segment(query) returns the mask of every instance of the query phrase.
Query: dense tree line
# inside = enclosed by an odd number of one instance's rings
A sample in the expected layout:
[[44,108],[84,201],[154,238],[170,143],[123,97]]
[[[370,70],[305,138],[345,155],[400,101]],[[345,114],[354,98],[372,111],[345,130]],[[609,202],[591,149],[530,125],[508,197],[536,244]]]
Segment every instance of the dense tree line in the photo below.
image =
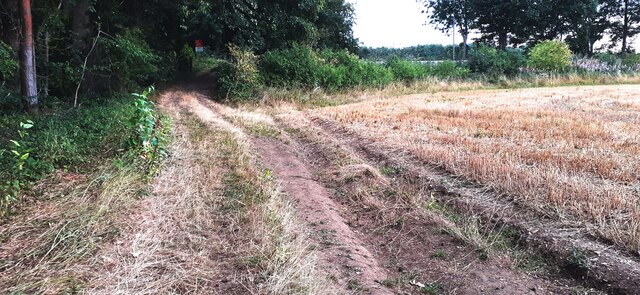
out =
[[[123,0],[0,0],[0,64],[8,64],[0,71],[2,92],[10,92],[22,88],[23,97],[31,99],[30,108],[37,106],[37,96],[77,97],[77,93],[100,92],[127,90],[133,86],[170,78],[177,72],[189,70],[194,39],[201,39],[213,50],[224,54],[231,43],[258,53],[299,44],[320,49],[343,49],[356,50],[357,43],[352,34],[353,8],[343,0],[312,0],[304,1],[282,0],[151,0],[138,1]],[[18,77],[18,52],[25,52],[28,39],[23,30],[31,23],[36,54],[31,58],[22,58],[22,74],[28,66],[27,59],[36,63],[38,83],[36,95],[25,92],[26,80]],[[22,3],[30,3],[33,7],[25,8]],[[27,21],[23,17],[28,13],[32,14]]]
[[[453,46],[449,45],[431,44],[426,45],[420,45],[401,48],[394,48],[382,47],[378,48],[364,47],[359,48],[359,52],[358,53],[361,58],[373,60],[385,61],[394,56],[409,60],[429,61],[446,60],[453,58]],[[458,57],[462,56],[466,49],[461,46],[456,46],[455,50]]]
[[610,40],[607,49],[619,48],[619,52],[626,53],[631,52],[630,40],[640,33],[640,0],[612,0],[538,1],[514,0],[422,0],[425,7],[424,12],[429,14],[430,22],[443,31],[457,30],[462,36],[465,45],[471,31],[478,31],[481,35],[480,41],[491,44],[503,50],[509,46],[518,46],[535,44],[543,40],[562,39],[568,43],[574,52],[590,56],[595,51],[594,44],[608,35]]

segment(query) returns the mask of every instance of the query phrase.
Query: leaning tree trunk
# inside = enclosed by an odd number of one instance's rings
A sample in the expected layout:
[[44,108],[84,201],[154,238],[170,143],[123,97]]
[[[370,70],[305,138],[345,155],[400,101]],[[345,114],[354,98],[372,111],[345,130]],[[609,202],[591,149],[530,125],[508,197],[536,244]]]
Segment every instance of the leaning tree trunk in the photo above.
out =
[[22,92],[25,102],[25,106],[28,112],[33,113],[38,112],[38,99],[35,60],[35,55],[33,39],[33,34],[31,10],[30,0],[21,0],[20,4],[22,20],[22,39],[20,51],[21,63],[21,78]]

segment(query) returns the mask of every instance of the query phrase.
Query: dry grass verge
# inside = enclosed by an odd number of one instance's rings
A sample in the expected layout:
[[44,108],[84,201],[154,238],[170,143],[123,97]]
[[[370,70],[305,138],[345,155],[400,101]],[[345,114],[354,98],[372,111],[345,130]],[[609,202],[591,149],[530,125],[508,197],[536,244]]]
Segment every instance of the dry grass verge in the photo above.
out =
[[41,183],[36,189],[44,191],[43,199],[39,200],[19,216],[0,227],[0,235],[2,239],[0,246],[0,289],[10,293],[31,293],[54,294],[76,292],[86,285],[94,264],[89,262],[102,245],[114,239],[123,227],[119,222],[121,217],[135,202],[146,194],[147,184],[147,176],[138,169],[127,166],[119,168],[107,164],[92,175],[86,176],[64,173],[59,173]]

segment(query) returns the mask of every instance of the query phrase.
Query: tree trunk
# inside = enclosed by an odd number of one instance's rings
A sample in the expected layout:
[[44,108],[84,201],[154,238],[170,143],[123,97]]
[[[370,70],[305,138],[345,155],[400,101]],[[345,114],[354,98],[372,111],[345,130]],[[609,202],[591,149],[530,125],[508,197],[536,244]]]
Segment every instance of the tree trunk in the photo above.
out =
[[467,58],[467,48],[468,36],[468,32],[467,34],[466,32],[462,34],[463,41],[463,45],[462,60],[466,60]]
[[31,10],[30,0],[20,0],[22,22],[22,39],[20,51],[21,61],[21,76],[22,94],[25,101],[26,110],[31,113],[36,113],[38,110],[38,99],[35,60],[35,54],[33,40],[33,34]]
[[499,49],[504,51],[505,49],[506,51],[508,40],[508,34],[505,32],[500,32],[498,37]]
[[43,92],[43,94],[45,98],[49,96],[49,86],[50,64],[50,34],[47,30],[44,34],[44,56],[45,62],[44,66],[45,68],[42,88]]
[[623,18],[622,39],[622,46],[621,51],[623,54],[627,53],[628,49],[627,48],[627,41],[629,33],[629,0],[625,0],[624,2],[623,13]]

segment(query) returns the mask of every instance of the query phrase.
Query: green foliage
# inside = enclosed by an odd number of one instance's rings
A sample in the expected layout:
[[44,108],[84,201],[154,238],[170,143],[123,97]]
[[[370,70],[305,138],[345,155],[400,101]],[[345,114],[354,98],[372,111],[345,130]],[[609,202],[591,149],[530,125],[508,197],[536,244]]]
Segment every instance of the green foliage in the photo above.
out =
[[[0,150],[5,150],[0,156],[0,196],[5,200],[14,201],[35,181],[56,169],[69,170],[78,172],[93,168],[92,162],[103,157],[111,158],[123,153],[134,132],[131,117],[140,117],[146,110],[139,110],[129,97],[114,96],[90,101],[82,108],[58,111],[31,118],[23,114],[0,114]],[[155,172],[149,162],[151,157],[157,158],[156,154],[149,156],[141,153],[144,149],[132,146],[127,152],[131,154],[131,159],[143,159],[139,166],[149,172]],[[151,140],[150,143],[158,142],[160,146],[156,147],[157,155],[162,155],[167,124],[160,118],[155,125],[155,136],[158,140]],[[4,214],[8,213],[11,204],[4,202],[0,207]],[[16,127],[19,122],[23,122],[17,132]]]
[[220,77],[218,81],[218,87],[227,98],[232,100],[239,99],[241,100],[255,98],[261,86],[260,76],[258,71],[257,56],[252,52],[248,50],[244,50],[234,45],[230,45],[229,50],[233,60],[233,64],[223,64],[220,68]]
[[433,252],[432,252],[430,256],[431,258],[436,259],[443,260],[447,258],[448,256],[447,252],[446,252],[443,250],[437,250]]
[[4,216],[11,210],[11,205],[19,199],[22,188],[26,185],[26,181],[33,179],[34,173],[35,162],[31,156],[33,149],[29,145],[27,138],[29,134],[28,132],[34,125],[33,121],[27,120],[26,123],[20,122],[18,132],[18,138],[9,141],[10,145],[9,150],[0,150],[0,155],[4,160],[6,156],[11,158],[9,166],[8,176],[0,185],[0,216]]
[[[396,56],[406,60],[429,61],[433,61],[450,60],[452,57],[453,46],[449,45],[448,46],[437,44],[431,44],[427,45],[421,45],[402,48],[389,48],[385,47],[377,48],[361,47],[358,52],[359,56],[364,59],[382,61],[388,60]],[[460,57],[462,54],[463,46],[455,46],[456,56]]]
[[443,285],[441,283],[437,282],[431,282],[420,288],[420,293],[424,294],[435,295],[443,294],[445,289]]
[[594,55],[594,58],[605,63],[610,64],[608,65],[613,65],[619,62],[620,60],[619,56],[616,55],[611,53],[599,53]]
[[622,64],[629,67],[633,67],[637,69],[640,65],[640,54],[636,53],[632,54],[626,54],[622,60]]
[[287,48],[295,44],[301,44],[318,49],[329,48],[333,49],[344,48],[353,49],[357,48],[357,40],[353,37],[352,28],[354,11],[352,5],[343,0],[301,1],[276,0],[272,1],[249,0],[244,1],[223,0],[219,1],[197,1],[185,7],[187,17],[184,25],[188,28],[187,37],[191,39],[206,37],[205,42],[210,45],[212,50],[218,52],[227,52],[227,44],[236,44],[244,48],[249,48],[258,53],[263,53],[271,50]]
[[392,57],[386,64],[393,74],[394,78],[401,81],[409,82],[421,79],[430,75],[430,68],[426,65],[418,63],[405,60],[398,57]]
[[295,46],[286,49],[271,51],[264,54],[260,61],[260,71],[262,78],[266,85],[272,87],[297,88],[304,88],[323,87],[329,90],[335,91],[359,86],[376,87],[387,85],[393,81],[393,75],[390,70],[381,65],[359,59],[357,56],[344,50],[339,51],[325,50],[317,52],[308,47],[302,46]]
[[12,87],[0,84],[0,116],[4,113],[10,113],[22,110],[22,99],[19,94],[17,90]]
[[319,82],[318,72],[321,63],[317,56],[310,48],[303,46],[296,45],[292,47],[285,49],[270,51],[261,56],[259,64],[260,71],[262,78],[267,86],[276,87],[315,87]]
[[591,261],[587,253],[580,249],[573,247],[571,253],[567,259],[567,266],[570,267],[578,269],[589,269],[592,265]]
[[563,42],[555,40],[547,40],[536,45],[531,51],[529,55],[528,65],[533,68],[544,71],[562,72],[568,70],[571,64],[572,53],[567,44]]
[[150,87],[141,93],[132,93],[136,98],[133,103],[134,108],[134,112],[129,121],[129,127],[131,131],[131,136],[129,140],[129,147],[137,151],[140,156],[144,160],[147,167],[152,168],[158,160],[166,155],[164,148],[166,140],[162,132],[162,124],[154,110],[154,103],[149,100],[149,95],[155,90],[154,87]]
[[15,54],[11,48],[0,40],[0,81],[4,81],[14,78],[18,72],[19,66]]
[[456,63],[452,61],[445,61],[437,64],[431,68],[432,75],[442,78],[463,78],[469,76],[470,72],[468,68],[461,66]]
[[515,50],[498,51],[497,49],[482,44],[470,53],[469,60],[469,67],[472,72],[484,74],[494,77],[503,75],[510,76],[516,75],[521,67],[525,66],[526,61],[521,51]]
[[63,96],[70,96],[74,93],[81,75],[81,66],[71,61],[62,61],[60,62],[52,62],[48,64],[48,70],[50,74],[49,81],[50,93]]
[[131,29],[123,31],[114,38],[101,38],[106,54],[106,58],[103,63],[95,67],[95,71],[109,77],[110,86],[114,88],[126,91],[134,88],[138,85],[149,84],[164,79],[160,67],[162,60],[160,56],[145,42],[144,34],[138,29]]
[[345,50],[336,51],[328,50],[324,50],[318,54],[320,62],[319,71],[319,85],[333,91],[361,86],[370,87],[378,87],[388,85],[393,79],[392,73],[387,69],[372,62],[360,60],[358,56]]

